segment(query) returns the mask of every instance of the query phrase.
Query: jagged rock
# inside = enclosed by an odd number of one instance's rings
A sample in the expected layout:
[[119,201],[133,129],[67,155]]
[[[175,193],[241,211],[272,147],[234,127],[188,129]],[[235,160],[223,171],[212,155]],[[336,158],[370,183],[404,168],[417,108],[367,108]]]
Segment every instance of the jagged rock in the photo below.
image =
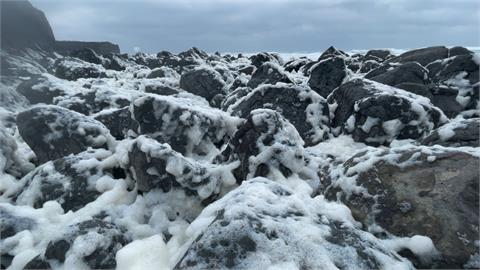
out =
[[79,210],[87,204],[95,200],[101,193],[95,186],[97,181],[101,178],[109,177],[112,182],[114,178],[125,178],[125,174],[120,168],[106,167],[101,162],[113,154],[109,151],[101,149],[96,150],[89,150],[75,155],[71,155],[48,162],[38,167],[20,180],[24,187],[16,198],[16,205],[29,205],[35,208],[41,208],[44,203],[51,200],[55,200],[59,202],[65,212]]
[[387,85],[394,86],[403,83],[429,84],[428,70],[417,63],[413,62],[407,62],[388,70],[381,74],[370,78],[371,80],[379,82]]
[[479,65],[474,59],[475,55],[460,55],[432,63],[427,66],[429,70],[432,78],[435,82],[444,83],[450,83],[446,81],[451,81],[451,83],[462,83],[456,81],[462,80],[466,80],[472,85],[479,82]]
[[290,176],[294,172],[298,172],[303,164],[303,142],[295,128],[277,112],[266,109],[258,109],[251,112],[247,119],[234,135],[221,155],[216,158],[218,162],[229,162],[240,161],[240,166],[232,171],[238,183],[250,178],[258,176],[267,176],[269,173],[278,172],[286,177]]
[[321,61],[331,57],[344,57],[348,55],[344,52],[335,48],[336,47],[331,46],[328,48],[322,53],[318,60],[319,61]]
[[328,99],[331,117],[331,125],[335,134],[345,133],[352,134],[354,140],[374,145],[388,144],[395,139],[417,139],[427,134],[433,129],[445,123],[447,120],[446,116],[437,108],[432,105],[429,100],[423,97],[409,93],[403,90],[365,79],[355,79],[342,85],[332,92]]
[[125,107],[120,109],[115,109],[102,111],[94,116],[94,119],[100,122],[106,126],[109,130],[111,135],[118,140],[122,140],[128,137],[130,132],[136,133],[138,129],[138,124],[132,117],[129,107]]
[[[64,229],[64,235],[57,239],[51,241],[48,245],[45,252],[45,259],[58,263],[62,263],[69,259],[69,257],[74,257],[72,261],[80,259],[89,269],[112,269],[116,267],[115,254],[119,250],[129,242],[129,240],[121,229],[114,224],[98,219],[92,219],[71,225]],[[80,249],[79,244],[88,245],[88,249],[75,252],[75,248]]]
[[449,55],[447,56],[451,57],[461,55],[473,55],[473,52],[465,48],[460,46],[456,46],[449,49]]
[[235,103],[252,91],[252,89],[247,87],[241,87],[237,88],[233,91],[226,95],[226,96],[222,102],[220,108],[224,111],[228,111],[228,108]]
[[248,83],[247,86],[251,88],[255,88],[262,84],[270,84],[274,85],[280,82],[287,83],[291,83],[291,81],[286,73],[282,70],[280,66],[277,65],[270,62],[266,62],[256,69]]
[[182,52],[178,54],[179,57],[184,58],[190,57],[195,58],[205,59],[209,58],[209,55],[205,52],[195,47],[192,47],[192,48],[186,51]]
[[233,117],[222,111],[207,106],[194,103],[192,100],[181,98],[174,98],[167,96],[145,96],[134,101],[131,109],[133,113],[133,117],[139,124],[139,130],[140,134],[146,134],[151,136],[159,142],[167,143],[176,151],[188,156],[193,153],[204,155],[209,154],[216,146],[220,146],[225,143],[234,133],[238,124],[240,124],[241,119]]
[[108,129],[101,123],[76,112],[56,106],[50,105],[44,105],[31,108],[18,114],[17,118],[17,122],[19,133],[25,141],[35,153],[40,163],[42,163],[62,157],[71,154],[75,154],[84,151],[89,147],[96,148],[107,148],[112,139]]
[[232,84],[230,85],[228,93],[232,93],[233,92],[237,89],[243,87],[247,87],[247,85],[249,81],[250,76],[248,76],[244,74],[241,73],[240,75],[236,77]]
[[343,58],[339,57],[330,57],[332,58],[327,58],[312,66],[309,79],[308,84],[312,89],[320,95],[325,98],[336,88],[341,85],[347,74],[345,62]]
[[103,65],[105,69],[109,70],[122,71],[126,69],[125,61],[118,55],[109,53],[111,54],[107,54],[103,55],[104,57],[104,61]]
[[72,51],[70,54],[71,57],[77,58],[89,63],[97,64],[101,65],[103,63],[102,59],[91,49],[89,48],[79,49],[81,50]]
[[401,63],[412,62],[417,62],[424,67],[428,65],[428,64],[437,60],[440,60],[448,57],[448,49],[443,46],[433,46],[435,47],[430,47],[412,50],[406,52],[396,57],[390,58],[387,62],[397,62]]
[[377,61],[373,60],[369,60],[367,61],[366,61],[361,64],[359,72],[362,73],[367,73],[379,67],[380,67],[380,65]]
[[55,43],[55,38],[48,21],[43,12],[33,7],[29,1],[20,0],[16,1],[0,1],[1,19],[1,46],[2,50],[22,50],[28,48],[37,49],[39,48],[48,51],[53,51]]
[[[424,268],[462,268],[480,248],[474,243],[479,241],[479,170],[479,158],[470,154],[451,150],[415,148],[411,149],[393,149],[369,151],[357,154],[335,171],[344,171],[339,176],[333,178],[331,186],[327,187],[326,198],[334,200],[339,199],[350,208],[355,219],[362,222],[366,226],[380,226],[390,233],[400,236],[424,235],[430,237],[442,256],[431,262],[422,262],[422,258],[417,258],[421,263],[415,267]],[[348,181],[354,185],[348,185],[342,178],[354,178]]]
[[315,144],[322,141],[327,137],[329,130],[329,118],[328,107],[325,99],[310,89],[305,87],[280,84],[275,86],[269,85],[258,87],[245,96],[240,98],[226,110],[234,115],[244,118],[248,117],[251,111],[259,108],[272,109],[278,111],[291,123],[295,126],[307,146]]
[[190,225],[197,230],[193,236],[193,242],[174,269],[247,269],[251,268],[320,269],[376,269],[395,265],[407,268],[412,268],[411,264],[396,254],[388,251],[368,233],[356,229],[351,223],[332,213],[347,210],[334,203],[312,199],[308,196],[300,197],[287,187],[263,178],[256,178],[245,182],[239,187],[205,209],[199,217],[204,223]]
[[440,145],[452,147],[468,146],[475,147],[480,147],[480,118],[471,118],[473,119],[459,120],[454,120],[450,123],[446,124],[435,130],[434,130],[427,136],[420,141],[421,144],[428,145]]
[[236,182],[233,176],[228,170],[228,167],[221,168],[217,166],[199,163],[192,159],[188,159],[184,157],[179,153],[172,150],[168,144],[163,144],[142,135],[133,141],[128,154],[129,163],[125,166],[134,172],[138,191],[147,192],[155,188],[160,189],[164,192],[168,192],[172,189],[177,188],[181,188],[185,190],[189,193],[194,194],[203,200],[210,201],[216,198],[220,192],[223,185],[232,185]]
[[187,72],[182,73],[180,80],[180,88],[181,88],[189,92],[203,97],[210,101],[215,95],[225,93],[225,83],[219,73],[213,69],[205,67],[200,67]]
[[77,80],[81,78],[99,78],[106,77],[106,73],[102,66],[87,63],[77,59],[73,58],[64,58],[59,60],[55,62],[55,76],[61,79],[69,80],[73,81]]

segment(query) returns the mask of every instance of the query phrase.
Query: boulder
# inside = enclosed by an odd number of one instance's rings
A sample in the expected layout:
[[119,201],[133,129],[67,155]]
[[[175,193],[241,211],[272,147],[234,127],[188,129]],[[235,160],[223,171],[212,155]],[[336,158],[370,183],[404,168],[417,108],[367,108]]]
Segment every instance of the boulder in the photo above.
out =
[[277,112],[266,109],[252,110],[247,119],[234,135],[223,152],[216,159],[217,162],[231,162],[240,161],[240,166],[234,169],[233,173],[238,183],[257,176],[265,176],[277,173],[286,177],[290,176],[294,172],[298,172],[304,164],[303,141],[293,126]]
[[192,99],[153,95],[143,97],[135,100],[132,105],[133,118],[139,123],[139,130],[140,134],[146,134],[160,142],[167,143],[176,151],[188,156],[194,153],[201,155],[205,155],[210,154],[213,150],[227,142],[230,137],[232,136],[241,120],[217,109],[214,109],[204,104],[195,103]]
[[185,90],[196,95],[203,97],[209,101],[212,100],[215,95],[225,93],[225,84],[220,73],[211,68],[205,67],[199,67],[187,72],[182,73],[180,80],[180,88]]
[[451,57],[461,55],[471,55],[475,54],[473,52],[469,50],[464,47],[458,46],[456,46],[449,49],[449,55],[447,56]]
[[439,106],[434,103],[433,96],[431,89],[426,85],[423,83],[419,83],[403,82],[401,83],[393,86],[396,88],[398,88],[417,95],[423,96],[431,100],[432,103],[441,109],[445,114],[445,110],[444,110]]
[[252,75],[256,69],[256,67],[252,65],[248,65],[250,66],[243,67],[238,70],[241,73],[248,75]]
[[251,63],[251,64],[257,68],[258,68],[267,62],[271,62],[273,63],[280,64],[277,57],[275,57],[275,55],[268,53],[264,52],[260,52],[262,53],[259,53],[250,57]]
[[379,67],[380,67],[380,63],[375,60],[367,60],[369,61],[364,61],[361,65],[359,71],[361,73],[367,73]]
[[174,189],[184,189],[189,194],[197,196],[204,201],[210,201],[216,198],[220,193],[222,186],[230,186],[235,184],[235,180],[228,167],[215,166],[199,163],[192,159],[186,158],[179,153],[171,149],[170,145],[160,143],[152,139],[142,135],[130,143],[128,155],[129,162],[124,166],[132,171],[135,178],[138,190],[142,192],[147,192],[154,189],[160,189],[164,192],[168,192]]
[[268,85],[259,87],[249,93],[245,96],[238,99],[234,104],[229,107],[227,111],[233,115],[245,118],[249,115],[251,111],[261,108],[276,110],[292,124],[294,125],[305,142],[307,146],[313,145],[327,138],[329,131],[329,118],[328,107],[325,99],[307,87],[287,85],[285,84],[278,84],[274,86]]
[[388,59],[389,58],[393,57],[393,56],[389,50],[373,49],[375,50],[369,50],[365,55],[364,61],[373,60],[377,61],[382,62]]
[[59,202],[65,212],[72,211],[77,211],[100,196],[102,192],[96,188],[96,184],[101,178],[103,182],[108,178],[112,181],[116,178],[125,178],[125,173],[119,167],[107,167],[102,164],[102,161],[111,156],[112,152],[98,148],[97,150],[89,150],[75,155],[71,155],[48,162],[38,167],[20,180],[20,183],[25,186],[16,198],[16,205],[29,205],[35,208],[41,208],[45,202],[52,200]]
[[288,187],[264,178],[256,178],[245,182],[239,187],[205,209],[197,220],[202,221],[192,223],[187,231],[194,232],[190,237],[194,240],[174,269],[275,269],[372,269],[387,268],[393,265],[411,270],[412,265],[395,253],[388,251],[368,233],[357,229],[349,221],[332,212],[348,211],[344,206],[297,195]]
[[412,62],[417,62],[424,67],[428,65],[428,64],[437,60],[440,60],[448,57],[448,51],[449,51],[446,47],[442,46],[432,46],[434,47],[429,47],[418,49],[408,51],[396,57],[390,58],[387,62],[397,62],[401,63]]
[[331,117],[331,125],[335,134],[345,133],[352,134],[355,141],[363,142],[373,145],[389,144],[393,139],[418,139],[427,134],[435,128],[445,123],[448,120],[441,110],[431,104],[427,98],[410,93],[403,90],[365,79],[355,79],[342,85],[333,91],[328,98]]
[[67,155],[79,153],[85,150],[89,147],[96,148],[108,148],[109,143],[113,140],[107,128],[99,122],[76,112],[58,106],[48,105],[34,107],[18,114],[17,119],[18,130],[23,139],[35,153],[40,163],[60,158]]
[[94,116],[94,119],[102,123],[109,129],[110,133],[114,138],[118,140],[122,140],[128,137],[131,132],[134,134],[138,132],[138,124],[132,117],[129,107],[126,107],[118,109],[113,109],[102,111]]
[[479,157],[453,149],[420,148],[392,149],[369,151],[359,153],[344,163],[336,172],[343,172],[333,177],[331,185],[326,188],[326,198],[334,200],[339,199],[351,209],[352,215],[366,227],[377,226],[376,232],[379,226],[388,232],[400,237],[410,237],[414,235],[423,235],[431,238],[441,256],[433,261],[427,261],[420,257],[412,259],[418,268],[447,268],[454,269],[463,268],[479,251],[478,243],[479,239]]
[[147,76],[147,78],[151,79],[152,78],[178,78],[179,76],[177,72],[172,69],[168,67],[160,67],[152,70]]
[[318,61],[321,61],[331,57],[344,57],[348,55],[344,52],[332,46],[331,46],[328,48],[322,53],[318,59]]
[[205,60],[210,56],[205,52],[195,47],[193,47],[188,50],[180,53],[177,55],[182,58],[189,58],[187,57],[197,58]]
[[[19,151],[17,142],[7,128],[0,124],[0,177],[8,177],[3,174],[11,175],[16,178],[20,178],[22,177],[34,168],[34,165],[28,161],[24,154]],[[6,191],[9,187],[6,185],[4,186],[0,187],[0,194],[1,192],[5,197],[9,195]]]
[[312,89],[320,95],[325,98],[336,88],[341,85],[343,81],[347,75],[346,66],[344,59],[340,57],[331,57],[325,59],[314,65],[311,69],[308,84]]
[[381,74],[370,78],[371,80],[379,82],[387,85],[394,86],[403,83],[429,84],[428,70],[417,63],[413,62],[407,62],[388,70]]
[[175,87],[170,86],[165,84],[146,84],[145,87],[145,92],[159,95],[168,95],[166,96],[173,95],[178,95],[178,94],[183,92],[182,90]]
[[274,85],[280,82],[287,83],[291,83],[291,81],[286,73],[282,70],[280,66],[277,65],[270,62],[266,62],[259,67],[258,67],[252,75],[247,85],[247,86],[251,88],[255,88],[262,84],[270,84]]
[[114,224],[95,218],[89,220],[77,223],[64,228],[64,234],[60,237],[51,241],[48,245],[45,252],[45,259],[51,262],[51,265],[57,263],[63,263],[68,261],[75,262],[79,260],[81,264],[76,263],[69,266],[77,268],[82,266],[82,264],[91,269],[114,269],[116,266],[115,253],[129,242],[129,240],[121,229]]
[[420,140],[420,143],[426,145],[439,145],[451,147],[469,146],[474,147],[480,147],[480,118],[473,118],[471,119],[465,119],[459,120],[455,119],[448,123],[432,131],[429,135],[424,138]]
[[285,71],[290,72],[297,72],[304,66],[308,63],[312,62],[313,61],[307,58],[300,58],[298,59],[294,59],[289,61],[285,63],[284,67]]
[[104,69],[102,66],[88,63],[74,58],[64,58],[56,61],[55,64],[55,76],[61,79],[69,80],[71,81],[75,81],[81,78],[102,78],[107,76]]
[[60,87],[58,87],[50,81],[49,77],[44,76],[40,75],[37,75],[32,77],[28,80],[22,82],[17,86],[16,91],[26,97],[30,104],[39,104],[37,103],[53,104],[54,97],[60,96],[65,94],[65,90]]
[[[458,102],[460,101],[463,103],[462,97],[458,98],[460,93],[457,87],[451,87],[442,85],[440,86],[435,86],[430,89],[432,96],[430,99],[433,104],[444,112],[447,117],[452,118],[456,117],[460,113],[464,110],[464,105]],[[466,98],[470,99],[469,97]]]

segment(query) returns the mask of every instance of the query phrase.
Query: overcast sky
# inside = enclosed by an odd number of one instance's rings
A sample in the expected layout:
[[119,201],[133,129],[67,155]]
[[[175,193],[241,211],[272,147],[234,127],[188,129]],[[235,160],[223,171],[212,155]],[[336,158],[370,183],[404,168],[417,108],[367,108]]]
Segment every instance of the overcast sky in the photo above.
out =
[[168,0],[31,0],[34,6],[44,11],[58,40],[110,41],[119,44],[123,52],[133,52],[135,47],[145,52],[153,53],[163,50],[179,52],[195,46],[210,52],[248,52],[265,51],[288,52],[312,52],[321,51],[332,45],[344,50],[375,48],[413,48],[434,45],[449,45],[480,46],[480,1],[476,0]]

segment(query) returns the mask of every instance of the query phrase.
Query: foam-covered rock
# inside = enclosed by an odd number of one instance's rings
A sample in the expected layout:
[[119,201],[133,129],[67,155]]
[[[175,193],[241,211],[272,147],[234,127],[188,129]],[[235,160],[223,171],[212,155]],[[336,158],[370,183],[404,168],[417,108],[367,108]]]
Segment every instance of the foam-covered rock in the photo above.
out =
[[328,203],[320,198],[300,197],[287,187],[263,178],[256,178],[245,182],[239,187],[205,209],[188,230],[192,234],[193,242],[174,269],[245,269],[258,268],[313,269],[370,269],[387,268],[393,265],[407,269],[412,268],[411,264],[396,254],[387,250],[368,233],[356,229],[344,214],[347,209],[335,203]]
[[98,190],[96,184],[100,181],[114,181],[114,178],[124,178],[125,174],[121,169],[105,165],[101,162],[113,154],[110,151],[99,149],[97,150],[91,150],[74,155],[71,155],[48,162],[38,167],[20,180],[20,183],[24,186],[16,198],[16,204],[21,205],[29,205],[35,208],[41,208],[44,203],[51,200],[55,200],[60,203],[65,212],[72,210],[76,211],[93,201],[100,195],[102,190]]
[[251,112],[247,119],[235,134],[217,160],[223,162],[229,162],[240,161],[240,165],[232,171],[238,183],[257,176],[265,176],[279,174],[288,177],[293,173],[301,170],[304,164],[304,156],[303,141],[293,126],[277,112],[266,109],[258,109]]
[[134,133],[138,132],[138,124],[132,117],[129,107],[125,107],[120,109],[115,109],[105,110],[95,115],[94,114],[94,119],[100,122],[106,126],[109,130],[111,135],[118,140],[124,139],[128,137],[130,132]]
[[83,78],[98,78],[107,77],[104,69],[102,66],[89,63],[73,58],[63,58],[65,59],[60,59],[56,61],[55,66],[55,76],[62,79],[74,81]]
[[480,118],[473,118],[471,119],[466,119],[458,120],[456,119],[434,130],[427,136],[420,141],[421,144],[428,145],[440,145],[453,147],[466,146],[476,147],[480,147]]
[[255,88],[262,84],[270,84],[274,85],[280,82],[287,83],[291,83],[291,81],[284,71],[281,68],[281,67],[271,62],[266,62],[259,66],[252,75],[251,78],[247,84],[247,86],[251,88]]
[[107,148],[112,141],[112,137],[107,129],[102,123],[78,113],[58,106],[48,105],[43,105],[31,108],[18,114],[17,118],[17,122],[19,133],[25,141],[35,153],[40,163],[42,163],[59,158],[67,155],[81,152],[85,150],[89,147],[96,148]]
[[328,101],[330,109],[332,128],[336,134],[343,133],[352,134],[355,141],[365,142],[372,145],[388,144],[395,139],[417,139],[428,134],[433,129],[445,123],[448,120],[441,110],[432,105],[428,99],[399,89],[365,79],[355,79],[340,86],[329,96]]
[[331,46],[325,50],[320,56],[318,59],[319,62],[328,58],[335,57],[344,57],[348,55],[344,52],[338,49],[333,46]]
[[163,144],[144,136],[140,136],[129,145],[128,160],[130,161],[125,166],[134,173],[138,191],[146,192],[155,189],[160,189],[165,192],[180,188],[186,190],[188,193],[197,195],[203,200],[212,200],[220,193],[222,186],[230,186],[234,184],[235,180],[228,167],[215,166],[207,163],[199,163],[192,159],[186,158],[179,153],[172,150],[168,144]]
[[187,155],[194,153],[202,155],[210,154],[217,146],[221,146],[232,136],[241,120],[222,111],[214,109],[203,104],[197,103],[190,99],[182,98],[175,98],[167,96],[145,96],[134,101],[132,105],[133,118],[139,123],[139,132],[142,134],[147,134],[160,142],[168,143],[174,150]]
[[70,54],[71,57],[77,58],[89,63],[95,64],[99,64],[99,65],[103,64],[102,58],[95,53],[96,52],[89,48],[79,49],[81,50],[72,51]]
[[341,85],[343,81],[347,75],[346,66],[344,59],[340,57],[331,57],[325,59],[314,65],[311,69],[308,84],[313,90],[325,98],[336,88]]
[[307,87],[279,84],[274,86],[268,85],[258,87],[244,96],[238,99],[229,107],[227,111],[242,118],[246,118],[252,110],[262,108],[275,110],[282,114],[289,122],[293,124],[305,141],[306,145],[311,145],[319,142],[323,140],[327,137],[329,131],[328,120],[328,107],[325,99]]
[[57,263],[64,263],[73,267],[87,267],[91,269],[112,269],[116,267],[115,254],[120,249],[129,242],[123,231],[114,224],[98,219],[92,219],[77,223],[64,228],[64,234],[60,237],[51,241],[48,245],[45,252],[45,259],[51,262],[51,265]]
[[262,53],[259,53],[250,57],[251,63],[251,64],[257,68],[258,68],[262,65],[267,62],[272,62],[278,64],[280,64],[278,57],[276,55],[264,52],[260,52]]
[[22,82],[17,86],[16,91],[26,97],[30,104],[39,104],[37,103],[53,104],[54,98],[65,94],[65,91],[61,87],[57,87],[50,81],[48,77],[38,75],[33,77],[28,80]]
[[386,72],[371,78],[371,80],[379,82],[387,85],[394,86],[403,83],[429,84],[428,70],[417,63],[413,62],[407,62],[400,65],[386,71]]
[[401,63],[412,62],[418,62],[420,65],[425,66],[428,64],[437,60],[443,59],[448,57],[448,49],[443,46],[435,46],[433,47],[429,47],[418,49],[408,51],[396,57],[389,59],[389,62],[397,62]]
[[223,80],[221,75],[215,69],[203,67],[200,67],[184,73],[182,73],[180,80],[180,88],[181,88],[189,92],[200,96],[205,98],[210,101],[216,95],[225,93],[225,83]]
[[479,180],[479,157],[471,154],[454,150],[444,150],[440,148],[421,148],[393,149],[369,151],[357,154],[334,171],[331,185],[326,188],[326,197],[333,200],[339,199],[350,208],[355,219],[374,230],[379,231],[378,226],[390,233],[403,237],[417,235],[429,236],[440,253],[440,257],[430,258],[421,256],[413,260],[421,268],[461,268],[479,252],[478,242],[479,238]]

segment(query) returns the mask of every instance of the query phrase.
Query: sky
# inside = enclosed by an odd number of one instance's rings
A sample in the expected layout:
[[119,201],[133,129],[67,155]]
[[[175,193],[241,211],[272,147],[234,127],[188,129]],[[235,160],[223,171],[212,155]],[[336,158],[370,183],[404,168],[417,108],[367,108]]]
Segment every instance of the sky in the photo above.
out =
[[45,13],[52,27],[57,40],[108,41],[119,44],[122,52],[130,53],[138,50],[149,53],[154,53],[165,50],[177,53],[195,46],[208,52],[256,52],[260,51],[279,52],[319,52],[332,45],[343,50],[381,48],[415,48],[436,45],[456,46],[480,46],[480,1],[476,0],[31,0],[32,4]]

